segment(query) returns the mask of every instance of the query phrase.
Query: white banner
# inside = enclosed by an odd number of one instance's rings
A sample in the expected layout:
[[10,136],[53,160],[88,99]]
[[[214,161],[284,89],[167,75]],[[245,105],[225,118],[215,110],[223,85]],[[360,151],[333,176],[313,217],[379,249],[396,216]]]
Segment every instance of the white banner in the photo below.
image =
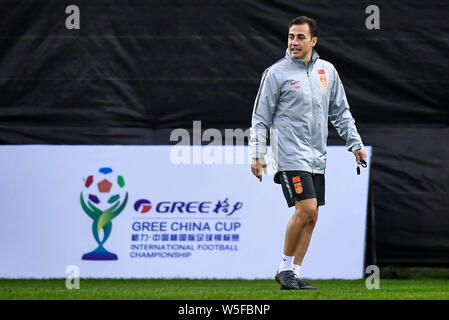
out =
[[[253,176],[247,163],[204,164],[204,159],[188,165],[181,161],[173,161],[173,146],[63,146],[31,145],[27,146],[0,146],[0,278],[62,278],[68,265],[79,265],[81,277],[142,278],[217,278],[272,279],[280,262],[286,225],[294,210],[287,207],[280,185],[275,184],[272,176],[264,176],[262,184]],[[343,147],[329,147],[326,176],[326,205],[321,207],[312,240],[301,270],[302,277],[313,279],[358,279],[364,276],[364,258],[369,168],[361,170],[361,175],[356,175],[354,156]],[[218,147],[223,155],[233,152],[247,155],[247,147]],[[210,152],[206,147],[185,147],[191,151]],[[371,148],[366,146],[369,164]],[[187,158],[194,158],[193,152]]]

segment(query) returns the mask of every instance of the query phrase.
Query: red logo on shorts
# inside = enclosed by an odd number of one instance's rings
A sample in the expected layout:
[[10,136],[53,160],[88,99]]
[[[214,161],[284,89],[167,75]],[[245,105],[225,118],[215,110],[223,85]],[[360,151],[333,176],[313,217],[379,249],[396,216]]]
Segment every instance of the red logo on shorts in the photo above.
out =
[[294,184],[295,191],[297,194],[301,194],[303,191],[303,189],[301,181],[299,176],[295,176],[297,177],[293,177],[292,180]]

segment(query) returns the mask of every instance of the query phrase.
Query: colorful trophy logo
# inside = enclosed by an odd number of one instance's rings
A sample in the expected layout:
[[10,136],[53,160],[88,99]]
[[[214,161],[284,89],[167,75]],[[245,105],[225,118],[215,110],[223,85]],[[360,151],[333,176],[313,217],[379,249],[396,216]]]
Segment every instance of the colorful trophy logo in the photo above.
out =
[[[97,174],[88,176],[84,181],[85,193],[82,191],[80,197],[81,205],[86,214],[93,219],[92,231],[95,239],[98,244],[97,248],[91,252],[84,254],[82,260],[118,260],[117,255],[108,251],[104,248],[104,244],[110,235],[112,227],[111,221],[122,212],[126,205],[128,198],[128,194],[123,188],[125,184],[124,179],[121,175],[114,176],[112,168],[100,168]],[[102,238],[100,241],[101,231],[103,229]],[[122,203],[119,199],[123,199]]]

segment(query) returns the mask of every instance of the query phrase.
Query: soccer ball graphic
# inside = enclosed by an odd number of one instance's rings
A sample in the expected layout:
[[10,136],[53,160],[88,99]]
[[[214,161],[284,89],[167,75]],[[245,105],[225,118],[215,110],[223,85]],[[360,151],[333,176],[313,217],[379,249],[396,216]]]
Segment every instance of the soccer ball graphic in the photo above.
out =
[[90,203],[99,209],[103,211],[117,203],[120,199],[124,199],[126,192],[124,188],[125,186],[125,181],[122,175],[115,174],[111,168],[100,168],[97,173],[90,175],[84,179],[84,183],[85,191],[83,192],[86,203]]
[[99,168],[98,172],[83,179],[84,185],[84,189],[80,195],[81,206],[85,213],[93,219],[92,231],[95,240],[99,245],[94,251],[84,254],[82,260],[118,260],[117,255],[108,251],[104,248],[104,244],[110,235],[112,228],[112,219],[119,215],[126,205],[128,198],[128,193],[124,190],[125,182],[123,176],[115,174],[111,168]]

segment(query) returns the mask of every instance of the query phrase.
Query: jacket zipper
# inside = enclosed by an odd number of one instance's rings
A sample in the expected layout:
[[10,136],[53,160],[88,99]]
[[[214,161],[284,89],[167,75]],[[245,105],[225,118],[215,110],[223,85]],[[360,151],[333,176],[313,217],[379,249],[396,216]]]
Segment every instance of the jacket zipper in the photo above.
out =
[[313,97],[312,82],[310,76],[309,69],[309,65],[306,65],[307,77],[308,77],[311,95],[311,135],[310,139],[312,154],[312,165],[311,163],[312,169],[312,175],[314,175],[314,169],[315,157],[315,153],[313,145],[313,132],[314,114],[313,101]]

